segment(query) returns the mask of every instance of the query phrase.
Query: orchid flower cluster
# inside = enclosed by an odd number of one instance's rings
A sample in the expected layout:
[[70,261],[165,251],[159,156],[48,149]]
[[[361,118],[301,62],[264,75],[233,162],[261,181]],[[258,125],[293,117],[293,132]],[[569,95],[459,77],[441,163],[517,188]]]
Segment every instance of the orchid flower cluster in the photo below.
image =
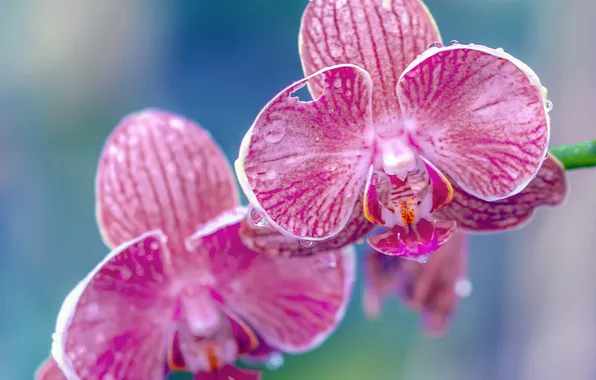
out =
[[[370,249],[362,262],[366,276],[362,301],[367,316],[378,316],[385,296],[396,293],[407,305],[421,312],[424,329],[431,335],[442,336],[459,299],[471,291],[467,275],[467,234],[507,231],[529,222],[537,207],[561,205],[567,193],[565,169],[596,166],[594,142],[549,150],[549,111],[553,108],[537,75],[522,62],[499,49],[454,41],[444,46],[433,18],[420,0],[312,0],[305,9],[299,34],[299,50],[306,77],[281,91],[261,111],[243,139],[235,165],[236,177],[250,205],[241,207],[232,170],[211,136],[192,120],[161,110],[149,109],[126,116],[107,139],[99,161],[96,179],[96,212],[98,225],[110,253],[67,295],[58,316],[49,359],[38,370],[37,379],[164,379],[173,371],[193,372],[195,380],[253,380],[261,378],[261,371],[238,363],[278,367],[285,354],[300,354],[320,346],[340,324],[352,294],[356,268],[353,244],[367,239]],[[313,100],[301,100],[292,94],[307,85]]]

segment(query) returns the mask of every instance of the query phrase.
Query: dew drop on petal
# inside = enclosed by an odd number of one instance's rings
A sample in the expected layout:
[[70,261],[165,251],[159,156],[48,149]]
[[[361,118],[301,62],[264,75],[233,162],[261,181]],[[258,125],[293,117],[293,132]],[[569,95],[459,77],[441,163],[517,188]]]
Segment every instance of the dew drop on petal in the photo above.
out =
[[500,47],[495,50],[500,53],[504,53],[504,49]]
[[249,206],[249,211],[248,213],[249,219],[255,226],[262,227],[266,226],[268,224],[264,216],[256,209],[252,206]]
[[269,370],[276,370],[282,367],[284,363],[284,359],[282,354],[276,352],[276,353],[271,354],[269,358],[267,359],[265,363],[265,367]]
[[552,111],[553,107],[553,105],[552,101],[548,100],[546,100],[545,105],[546,111],[548,112]]
[[445,46],[440,42],[432,42],[429,46],[429,48],[433,48],[435,47],[439,48]]
[[277,176],[277,172],[275,170],[271,170],[265,173],[265,178],[268,180],[274,180]]
[[459,41],[457,40],[451,40],[450,43],[450,45],[454,45],[459,44]]
[[462,277],[457,280],[455,284],[455,292],[460,298],[464,298],[469,296],[472,292],[472,285],[471,281],[467,278],[466,277]]
[[308,240],[304,239],[300,239],[299,242],[303,247],[312,247],[314,243],[313,241]]
[[428,261],[428,255],[422,255],[417,258],[417,261],[422,264],[426,264]]
[[324,166],[324,169],[329,172],[332,172],[336,170],[337,168],[337,166],[330,164],[328,164]]
[[273,121],[264,128],[265,134],[265,140],[270,143],[276,143],[282,140],[285,134],[286,127],[284,122],[277,120],[278,121]]

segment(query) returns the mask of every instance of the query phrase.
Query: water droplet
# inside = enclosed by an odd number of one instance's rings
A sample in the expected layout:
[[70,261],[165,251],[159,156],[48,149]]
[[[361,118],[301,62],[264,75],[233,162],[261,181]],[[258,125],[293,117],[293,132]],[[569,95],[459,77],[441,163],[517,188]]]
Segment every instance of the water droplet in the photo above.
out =
[[500,53],[504,53],[504,49],[500,47],[495,50]]
[[337,168],[337,166],[332,164],[328,164],[324,166],[325,170],[330,171],[328,172],[332,172],[336,170]]
[[439,48],[445,46],[442,43],[437,41],[438,42],[432,42],[429,46],[429,48],[433,48],[435,47]]
[[269,370],[276,370],[282,367],[284,363],[284,358],[282,354],[278,353],[274,353],[269,356],[265,363],[265,367]]
[[548,100],[546,100],[545,105],[546,111],[548,112],[552,111],[553,107],[553,105],[552,101]]
[[342,80],[339,78],[337,78],[335,79],[333,84],[335,88],[341,88],[342,84]]
[[422,264],[426,264],[428,261],[428,257],[429,259],[428,255],[422,255],[417,258],[417,261]]
[[376,186],[380,181],[380,177],[378,173],[373,173],[371,179],[371,184],[372,186]]
[[313,246],[314,244],[314,242],[309,240],[301,239],[300,238],[299,242],[302,246],[308,248]]
[[267,225],[268,224],[263,214],[257,210],[257,209],[252,206],[249,206],[249,219],[251,223],[258,227],[263,227]]
[[271,170],[265,173],[265,178],[268,180],[274,180],[277,176],[277,172],[275,170]]
[[285,134],[286,127],[284,122],[277,120],[278,121],[273,121],[264,128],[265,136],[265,140],[270,143],[276,143],[282,140]]
[[465,277],[461,277],[463,278],[458,279],[455,284],[455,292],[460,298],[464,298],[469,296],[472,292],[472,285],[471,281],[467,278]]
[[347,97],[351,97],[352,95],[352,91],[348,90],[345,92],[345,94]]
[[457,40],[451,40],[450,43],[450,45],[454,45],[459,44],[459,41]]

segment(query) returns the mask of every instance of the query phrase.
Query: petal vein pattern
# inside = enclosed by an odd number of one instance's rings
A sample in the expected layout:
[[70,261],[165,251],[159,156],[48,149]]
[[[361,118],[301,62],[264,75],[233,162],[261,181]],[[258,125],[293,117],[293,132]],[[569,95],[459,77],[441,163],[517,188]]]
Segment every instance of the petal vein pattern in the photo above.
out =
[[[372,159],[374,134],[371,118],[371,97],[372,83],[369,76],[364,70],[352,65],[339,65],[321,71],[287,88],[274,98],[261,112],[244,139],[236,165],[238,179],[251,204],[264,212],[267,221],[289,236],[321,241],[335,235],[347,224],[366,177],[366,173]],[[291,94],[313,79],[324,80],[326,92],[312,102],[301,101]]]

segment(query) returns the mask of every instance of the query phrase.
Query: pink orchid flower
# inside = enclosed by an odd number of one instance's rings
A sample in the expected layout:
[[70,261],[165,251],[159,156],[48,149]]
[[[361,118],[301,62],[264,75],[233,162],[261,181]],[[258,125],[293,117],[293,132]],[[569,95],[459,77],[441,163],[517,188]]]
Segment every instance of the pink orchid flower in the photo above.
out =
[[190,121],[164,111],[148,110],[125,118],[109,137],[102,153],[97,175],[97,218],[106,243],[115,248],[66,298],[59,314],[52,346],[52,355],[67,378],[162,379],[172,370],[193,372],[197,380],[232,378],[239,380],[260,379],[260,372],[234,368],[235,361],[267,362],[283,353],[301,353],[317,347],[332,333],[344,314],[354,280],[354,256],[352,247],[325,253],[334,257],[334,266],[320,266],[316,256],[305,259],[292,258],[272,260],[246,247],[240,239],[239,230],[248,210],[239,206],[233,177],[225,158],[206,132]]
[[369,318],[375,318],[379,313],[384,299],[390,294],[397,294],[409,306],[422,312],[424,329],[431,335],[438,337],[445,333],[450,318],[460,298],[470,292],[470,283],[467,277],[467,265],[468,247],[466,232],[492,232],[521,227],[531,218],[538,204],[555,206],[562,203],[567,193],[567,185],[564,167],[554,158],[550,156],[542,165],[537,176],[524,191],[504,200],[488,203],[455,188],[453,201],[439,212],[438,218],[458,221],[458,231],[428,259],[428,263],[422,264],[413,261],[387,255],[374,251],[368,253],[365,262],[364,309]]
[[[335,237],[345,238],[341,231],[363,215],[374,224],[389,227],[390,231],[368,240],[375,249],[388,254],[424,260],[428,254],[445,243],[468,212],[466,204],[450,211],[458,216],[445,220],[438,211],[449,206],[455,190],[462,194],[461,199],[478,199],[483,206],[521,193],[537,175],[544,160],[552,160],[547,154],[549,135],[549,104],[544,97],[546,92],[535,73],[527,66],[502,50],[476,45],[427,46],[441,38],[427,7],[417,0],[375,0],[363,3],[359,0],[312,0],[305,9],[300,34],[300,52],[306,77],[283,90],[263,108],[243,140],[236,166],[239,181],[250,202],[272,227],[290,237],[313,241],[323,241]],[[307,84],[314,100],[302,101],[291,95]],[[379,185],[391,184],[390,196],[385,201],[378,196]],[[364,192],[364,201],[357,201]]]
[[372,250],[366,256],[364,265],[365,271],[365,282],[363,294],[363,305],[366,315],[370,318],[374,318],[379,315],[383,301],[388,296],[393,294],[401,298],[407,306],[421,312],[423,328],[430,336],[439,337],[445,333],[450,319],[460,297],[466,296],[471,290],[471,284],[466,277],[467,265],[467,241],[463,233],[457,232],[429,258],[428,263],[424,264],[398,257],[386,255]]

